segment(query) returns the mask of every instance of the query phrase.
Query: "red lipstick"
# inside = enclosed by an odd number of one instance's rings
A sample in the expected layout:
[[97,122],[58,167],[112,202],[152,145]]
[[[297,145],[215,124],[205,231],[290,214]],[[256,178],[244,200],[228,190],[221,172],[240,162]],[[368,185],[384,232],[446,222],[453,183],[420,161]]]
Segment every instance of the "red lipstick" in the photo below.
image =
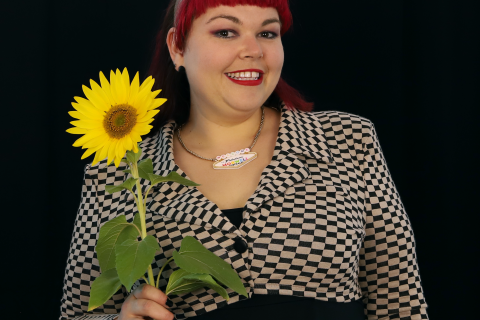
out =
[[[263,71],[258,69],[247,69],[243,70],[239,70],[226,73],[225,72],[225,76],[233,82],[237,84],[243,85],[246,86],[255,86],[260,85],[263,81]],[[243,73],[247,72],[251,72],[249,73],[255,72],[259,73],[259,76],[257,80],[241,80],[230,77],[228,74]],[[254,77],[249,77],[252,78]]]

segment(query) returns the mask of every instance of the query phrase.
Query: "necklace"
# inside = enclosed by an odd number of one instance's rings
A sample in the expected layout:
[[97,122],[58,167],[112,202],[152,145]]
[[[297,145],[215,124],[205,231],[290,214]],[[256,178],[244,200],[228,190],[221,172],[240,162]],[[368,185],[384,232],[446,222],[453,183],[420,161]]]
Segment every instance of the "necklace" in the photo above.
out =
[[183,124],[178,128],[177,133],[178,139],[179,141],[186,151],[197,157],[205,160],[214,161],[213,165],[213,169],[238,169],[244,166],[252,161],[257,158],[257,153],[250,150],[253,148],[262,129],[264,121],[264,106],[262,106],[262,116],[258,132],[257,133],[250,148],[247,148],[232,152],[221,155],[211,159],[203,157],[188,149],[183,142],[180,135],[181,128],[183,127]]

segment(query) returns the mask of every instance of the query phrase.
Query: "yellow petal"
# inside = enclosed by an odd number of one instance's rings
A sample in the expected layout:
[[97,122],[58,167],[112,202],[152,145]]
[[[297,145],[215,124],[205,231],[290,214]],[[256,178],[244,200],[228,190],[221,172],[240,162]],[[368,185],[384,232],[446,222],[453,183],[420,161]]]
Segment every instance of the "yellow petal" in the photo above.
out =
[[117,157],[115,160],[115,167],[116,165],[117,169],[120,164],[121,160],[122,159]]
[[116,139],[112,139],[112,141],[109,147],[108,152],[108,164],[109,164],[114,160],[115,156],[115,151],[116,145],[118,140]]
[[147,112],[146,113],[142,118],[136,118],[138,119],[137,122],[143,122],[148,120],[153,119],[153,118],[160,110],[156,109],[158,110],[151,110]]
[[105,132],[102,127],[101,129],[97,129],[89,130],[86,134],[75,141],[73,145],[74,146],[76,147],[84,145],[87,142],[103,134],[105,134]]
[[103,111],[108,111],[108,110],[112,105],[112,101],[110,101],[110,99],[107,93],[103,88],[98,85],[95,81],[91,80],[90,79],[90,83],[92,90],[93,91],[94,91],[103,102],[107,109]]
[[122,102],[119,103],[126,103],[128,100],[128,98],[125,93],[125,90],[123,82],[122,75],[119,69],[117,67],[115,75],[115,84],[118,91],[117,93],[118,95],[118,100]]
[[139,91],[142,91],[144,88],[149,86],[149,89],[147,90],[151,91],[151,87],[152,89],[154,82],[154,78],[153,80],[152,76],[150,76],[146,78],[142,84],[139,89]]
[[94,119],[89,116],[87,116],[77,111],[68,111],[69,115],[76,119],[82,120],[86,120],[92,122],[92,121],[97,122],[103,122],[103,119]]
[[125,155],[126,150],[124,149],[123,140],[124,139],[119,139],[117,143],[115,157],[116,155],[116,158],[122,159]]
[[74,97],[74,98],[77,102],[78,103],[72,102],[72,105],[74,108],[76,110],[88,117],[92,119],[103,119],[104,114],[103,111],[96,109],[96,108],[90,101],[80,97]]
[[83,147],[86,148],[91,148],[101,145],[103,146],[108,139],[108,135],[105,133],[101,135],[93,138],[91,139],[87,142],[83,144]]
[[94,105],[97,110],[103,111],[107,111],[110,107],[109,105],[105,103],[99,95],[99,94],[88,88],[87,86],[83,85],[82,88],[85,95],[90,102]]
[[98,150],[95,154],[94,158],[92,162],[92,166],[96,165],[101,159],[100,158],[100,150],[102,149]]
[[95,129],[103,126],[104,125],[100,122],[98,122],[98,123],[85,120],[78,120],[76,121],[71,121],[70,124],[71,124],[78,127],[88,129]]
[[92,162],[92,166],[96,165],[98,162],[104,160],[107,156],[107,154],[109,147],[108,141],[103,147],[96,152],[96,155],[94,161]]
[[125,102],[126,104],[128,100],[130,95],[130,80],[127,68],[124,68],[122,75],[121,73],[122,83],[122,87],[124,88],[125,94]]
[[134,144],[138,143],[136,142],[141,142],[142,140],[139,133],[136,130],[135,132],[135,128],[133,128],[131,134],[130,132],[130,136]]
[[128,100],[128,104],[133,106],[133,105],[138,94],[139,88],[139,73],[137,72],[133,80],[132,81],[130,89],[130,95]]
[[150,104],[149,100],[153,100],[151,96],[151,90],[153,86],[154,82],[154,80],[150,75],[142,84],[139,89],[139,92],[134,103],[133,104],[139,111],[139,113],[142,113]]
[[[111,70],[110,73],[110,93],[112,98],[114,102],[113,105],[117,105],[120,104],[118,98],[119,98],[117,94],[115,93],[117,92],[116,85],[116,76],[113,70]],[[109,160],[110,162],[110,159]]]
[[167,100],[168,99],[160,98],[156,98],[158,99],[154,99],[151,104],[148,108],[148,110],[150,110],[155,109],[164,104]]
[[76,119],[83,119],[87,116],[81,114],[80,112],[76,111],[69,111],[68,114],[72,117]]
[[110,85],[108,81],[102,72],[100,70],[100,74],[99,72],[101,86],[103,90],[103,91],[108,98],[110,105],[116,105],[116,103],[111,94],[111,90]]
[[83,155],[82,155],[81,159],[84,159],[92,154],[101,148],[101,146],[99,146],[95,148],[87,149]]
[[70,128],[65,131],[72,134],[84,134],[88,132],[89,130],[84,128],[72,127],[74,128]]
[[149,91],[146,89],[143,90],[138,93],[134,106],[137,110],[137,112],[138,116],[143,117],[151,103],[153,101],[149,96]]
[[132,150],[133,146],[133,142],[129,135],[126,135],[123,139],[123,145],[125,149],[126,150]]
[[138,120],[137,124],[142,125],[147,125],[151,123],[156,119],[152,118],[149,118],[151,119],[148,119],[144,121],[140,122]]
[[139,134],[140,135],[144,135],[150,132],[150,129],[153,127],[150,125],[137,124],[132,130],[132,132],[135,132]]
[[117,73],[111,72],[110,76],[111,90],[112,97],[113,97],[117,105],[126,103],[127,101],[125,98],[125,91],[123,87],[121,75],[120,71],[117,68]]
[[138,152],[138,145],[139,144],[135,143],[133,145],[133,152],[136,153]]
[[157,95],[162,91],[160,88],[159,90],[153,91],[151,95],[151,99],[152,97],[153,99],[157,97]]

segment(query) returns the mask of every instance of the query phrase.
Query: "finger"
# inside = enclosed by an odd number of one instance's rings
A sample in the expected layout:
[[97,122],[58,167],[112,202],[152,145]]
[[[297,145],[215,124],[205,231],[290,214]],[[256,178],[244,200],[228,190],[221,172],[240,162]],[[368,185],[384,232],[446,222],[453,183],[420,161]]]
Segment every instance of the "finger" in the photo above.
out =
[[146,284],[142,284],[133,291],[132,293],[136,299],[146,299],[151,300],[161,305],[166,308],[169,308],[166,303],[168,298],[166,294],[160,290],[150,285]]
[[147,317],[158,320],[171,320],[175,319],[174,314],[161,305],[152,300],[146,299],[135,299],[131,305],[130,313],[136,316]]

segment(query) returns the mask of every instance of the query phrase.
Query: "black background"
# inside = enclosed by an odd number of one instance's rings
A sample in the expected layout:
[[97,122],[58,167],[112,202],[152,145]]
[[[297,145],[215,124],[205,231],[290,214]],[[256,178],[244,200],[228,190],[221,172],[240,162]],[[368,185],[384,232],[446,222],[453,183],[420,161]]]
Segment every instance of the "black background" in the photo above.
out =
[[[285,50],[284,78],[316,104],[315,110],[339,110],[364,116],[374,122],[390,170],[411,221],[415,235],[420,272],[430,319],[470,319],[478,296],[478,205],[478,118],[475,114],[480,104],[480,13],[478,1],[342,1],[291,1],[295,27],[283,38]],[[148,66],[154,37],[167,1],[84,0],[80,1],[51,0],[2,3],[2,71],[8,71],[2,75],[2,170],[5,174],[2,186],[2,246],[2,294],[0,318],[9,319],[58,319],[64,274],[76,211],[79,205],[84,166],[94,158],[80,160],[83,150],[70,146],[79,137],[65,132],[70,126],[73,96],[83,96],[81,85],[92,79],[98,82],[98,72],[127,67],[131,76],[138,70],[143,81]]]

